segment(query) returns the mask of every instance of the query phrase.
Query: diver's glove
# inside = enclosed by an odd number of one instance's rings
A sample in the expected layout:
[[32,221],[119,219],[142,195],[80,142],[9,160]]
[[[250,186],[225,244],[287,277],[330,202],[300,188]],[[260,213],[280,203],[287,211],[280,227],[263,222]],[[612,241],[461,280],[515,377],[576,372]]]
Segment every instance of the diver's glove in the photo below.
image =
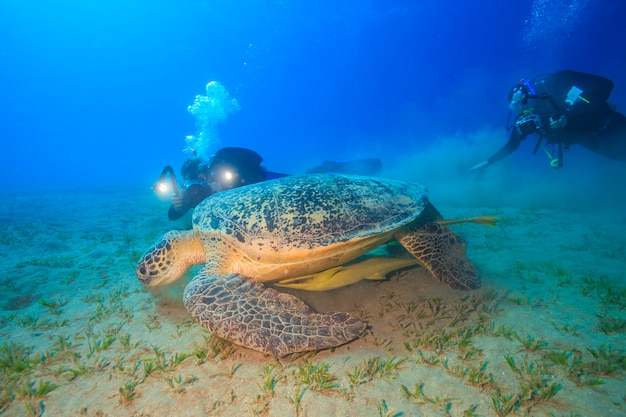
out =
[[565,127],[567,124],[567,119],[565,115],[561,113],[558,113],[550,117],[550,126],[552,129],[556,129]]
[[484,161],[478,164],[477,164],[469,169],[469,172],[474,172],[482,169],[486,167],[489,163],[488,161]]

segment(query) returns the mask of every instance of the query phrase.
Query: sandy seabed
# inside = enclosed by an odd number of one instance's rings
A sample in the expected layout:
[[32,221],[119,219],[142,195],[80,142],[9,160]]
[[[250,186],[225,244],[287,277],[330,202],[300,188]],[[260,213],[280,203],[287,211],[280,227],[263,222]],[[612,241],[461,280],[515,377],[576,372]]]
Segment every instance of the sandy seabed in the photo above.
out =
[[391,273],[385,281],[363,281],[349,287],[322,293],[291,291],[317,310],[349,311],[369,323],[364,336],[340,348],[277,359],[217,339],[192,322],[182,303],[182,290],[193,271],[180,284],[155,292],[146,291],[133,274],[137,259],[165,231],[185,225],[166,220],[166,206],[146,190],[106,190],[6,195],[1,196],[0,277],[0,414],[4,416],[403,416],[626,416],[626,280],[624,276],[626,248],[626,218],[623,213],[537,208],[438,206],[447,219],[490,214],[501,218],[498,228],[465,223],[451,227],[467,241],[469,257],[479,266],[483,288],[469,293],[452,290],[436,282],[422,266]]

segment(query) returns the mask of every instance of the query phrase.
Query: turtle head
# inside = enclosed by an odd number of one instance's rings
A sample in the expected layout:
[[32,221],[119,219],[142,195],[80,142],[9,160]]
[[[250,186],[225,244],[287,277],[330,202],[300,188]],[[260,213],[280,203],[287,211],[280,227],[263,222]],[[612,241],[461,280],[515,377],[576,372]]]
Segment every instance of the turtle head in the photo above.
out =
[[165,234],[142,258],[136,268],[136,274],[139,280],[146,286],[156,286],[170,283],[182,277],[187,270],[192,266],[205,262],[205,255],[200,240],[192,229],[188,231],[171,231]]

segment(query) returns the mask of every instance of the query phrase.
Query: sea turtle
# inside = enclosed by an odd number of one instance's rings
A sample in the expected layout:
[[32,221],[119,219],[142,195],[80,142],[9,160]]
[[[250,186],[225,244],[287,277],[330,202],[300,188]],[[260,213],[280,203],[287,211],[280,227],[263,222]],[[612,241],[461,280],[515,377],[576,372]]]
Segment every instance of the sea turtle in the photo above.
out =
[[[439,280],[454,288],[468,290],[480,287],[477,270],[467,257],[463,240],[439,222],[442,217],[428,200],[426,187],[418,184],[378,178],[330,174],[314,174],[287,177],[235,189],[213,195],[197,206],[192,216],[193,230],[169,231],[145,254],[135,270],[139,280],[147,286],[166,284],[178,279],[193,265],[204,263],[204,267],[184,289],[184,304],[193,317],[209,331],[236,344],[277,356],[298,352],[335,347],[357,338],[367,326],[360,320],[344,312],[317,313],[296,297],[265,286],[263,282],[291,282],[295,278],[328,270],[353,261],[369,251],[395,239]],[[359,270],[348,268],[341,270],[347,283],[354,282],[351,272]]]

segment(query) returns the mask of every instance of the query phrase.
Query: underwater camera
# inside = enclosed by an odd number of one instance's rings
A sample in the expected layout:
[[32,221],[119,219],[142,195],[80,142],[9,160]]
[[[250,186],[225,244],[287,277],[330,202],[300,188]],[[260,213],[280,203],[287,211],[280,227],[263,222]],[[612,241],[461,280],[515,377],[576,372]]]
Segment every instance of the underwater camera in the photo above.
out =
[[543,127],[541,120],[539,116],[533,113],[527,113],[522,115],[516,120],[515,125],[516,129],[519,134],[528,135],[534,133],[539,130]]
[[173,193],[178,194],[179,192],[178,186],[174,170],[170,165],[164,167],[156,183],[152,187],[155,192],[161,196],[166,196],[173,192]]
[[185,193],[192,194],[196,194],[203,193],[206,187],[205,183],[200,181],[185,181],[182,187]]
[[198,195],[205,192],[206,185],[200,181],[185,181],[180,189],[173,169],[170,165],[163,168],[163,169],[158,179],[152,187],[155,192],[161,197],[167,198],[172,193],[176,194],[187,193],[194,195]]

